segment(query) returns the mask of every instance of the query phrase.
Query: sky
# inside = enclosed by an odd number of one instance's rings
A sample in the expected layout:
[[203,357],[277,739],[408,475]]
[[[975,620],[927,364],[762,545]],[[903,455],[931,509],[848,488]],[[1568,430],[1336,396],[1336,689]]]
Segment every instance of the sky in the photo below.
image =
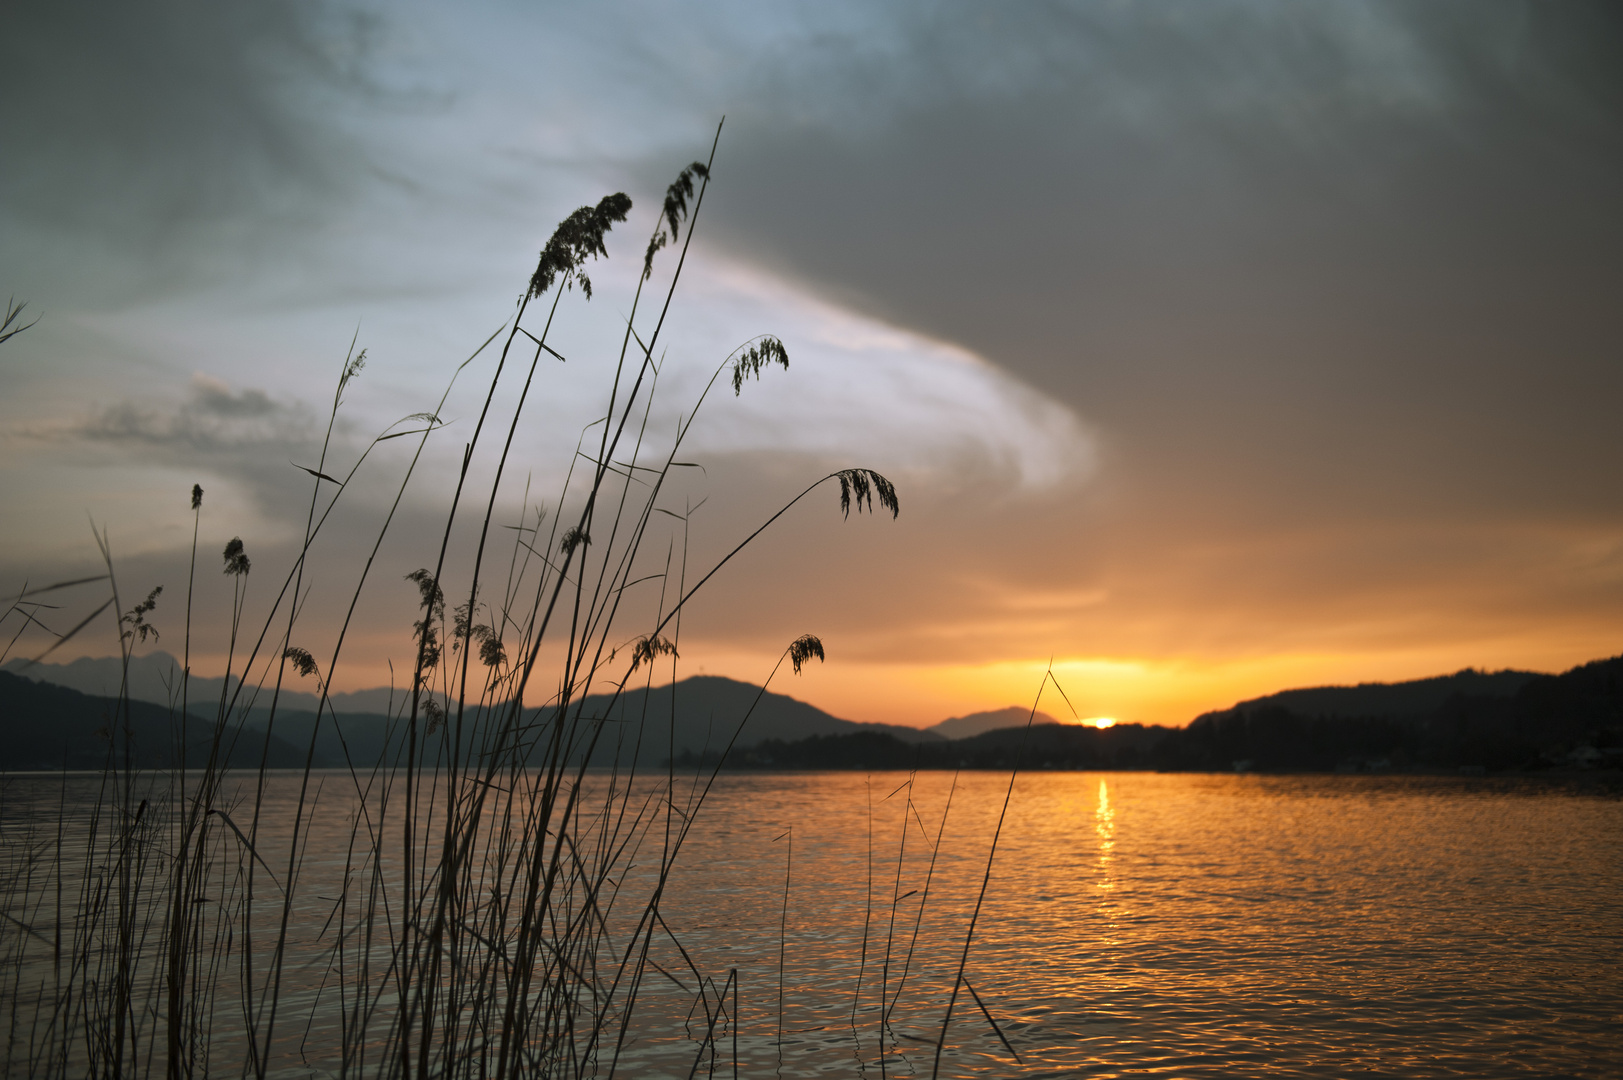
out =
[[[338,373],[353,341],[369,358],[339,411],[333,455],[347,467],[374,431],[437,403],[456,367],[509,317],[551,229],[574,208],[624,190],[635,206],[590,270],[594,299],[568,294],[553,334],[567,362],[543,369],[500,494],[502,515],[551,497],[602,397],[664,187],[721,132],[711,181],[662,342],[669,350],[650,430],[670,430],[730,350],[763,332],[782,338],[792,366],[707,401],[686,452],[704,466],[670,493],[690,508],[690,564],[712,561],[820,474],[854,465],[896,482],[900,517],[841,516],[833,493],[798,508],[716,578],[683,619],[682,669],[759,681],[797,634],[819,635],[829,660],[778,688],[851,720],[918,724],[1033,700],[1049,666],[1079,715],[1168,724],[1284,687],[1421,677],[1467,667],[1557,670],[1623,649],[1623,15],[1609,3],[1132,3],[497,3],[54,4],[22,0],[0,42],[0,289],[40,321],[0,347],[0,589],[97,573],[105,528],[124,596],[167,587],[153,620],[173,650],[192,537],[191,484],[206,488],[200,550],[241,535],[267,584],[295,555]],[[430,559],[493,358],[481,355],[451,389],[445,431],[407,489],[334,684],[349,689],[388,682],[389,660],[409,656],[413,592],[399,577]],[[406,462],[403,439],[371,458],[328,538],[304,616],[312,646],[331,636]],[[211,570],[197,584],[195,666],[224,665],[231,583]],[[59,632],[100,604],[99,586],[57,594]],[[52,657],[116,652],[110,616]]]

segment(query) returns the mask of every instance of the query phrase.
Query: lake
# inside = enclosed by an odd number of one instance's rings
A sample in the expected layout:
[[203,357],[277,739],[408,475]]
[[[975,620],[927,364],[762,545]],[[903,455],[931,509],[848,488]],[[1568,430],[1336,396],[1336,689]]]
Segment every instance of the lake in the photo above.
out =
[[[940,1076],[1179,1076],[1605,1077],[1623,1075],[1623,799],[1616,784],[1469,777],[1299,776],[1056,772],[1019,777],[987,882],[985,862],[1007,788],[1007,773],[905,774],[724,774],[699,812],[662,906],[670,931],[652,938],[649,969],[619,1061],[622,1076],[712,1075],[752,1076],[930,1075],[960,962],[968,985],[954,1003],[940,1062]],[[301,895],[327,896],[341,877],[355,807],[342,774],[326,775],[300,882]],[[63,778],[9,775],[0,814],[12,867],[21,835],[56,813]],[[336,1075],[321,1041],[330,1028],[313,975],[302,975],[301,1046],[279,1049],[276,1075]],[[706,1046],[699,976],[737,1001],[738,1019]],[[311,899],[295,909],[294,949],[312,954],[331,906]],[[266,834],[286,824],[298,777],[275,775],[267,791]],[[25,911],[29,887],[13,879],[6,911],[36,920]],[[984,880],[988,883],[966,960],[963,943]],[[23,979],[0,990],[14,1016]]]

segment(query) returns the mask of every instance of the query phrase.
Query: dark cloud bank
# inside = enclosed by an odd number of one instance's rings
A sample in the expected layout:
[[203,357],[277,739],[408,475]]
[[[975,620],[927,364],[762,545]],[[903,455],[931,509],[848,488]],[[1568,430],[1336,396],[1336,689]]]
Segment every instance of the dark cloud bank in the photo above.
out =
[[1169,5],[919,9],[890,75],[837,48],[813,51],[772,83],[784,96],[821,94],[850,108],[747,108],[729,138],[728,196],[716,209],[729,243],[875,315],[968,345],[1081,410],[1113,437],[1119,467],[1209,514],[1225,506],[1243,515],[1617,513],[1623,464],[1608,405],[1623,393],[1618,296],[1623,272],[1623,16],[1605,5]]

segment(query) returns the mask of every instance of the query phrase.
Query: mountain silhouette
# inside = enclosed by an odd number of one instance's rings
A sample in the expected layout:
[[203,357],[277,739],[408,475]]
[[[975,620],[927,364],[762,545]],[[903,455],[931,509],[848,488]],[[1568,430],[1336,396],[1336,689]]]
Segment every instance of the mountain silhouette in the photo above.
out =
[[[846,721],[786,695],[720,676],[696,676],[665,686],[591,695],[569,707],[574,742],[560,749],[572,762],[642,768],[717,763],[731,742],[727,765],[748,768],[1010,768],[1144,768],[1203,771],[1510,771],[1623,768],[1623,656],[1584,664],[1558,675],[1473,670],[1401,683],[1291,689],[1203,714],[1182,729],[1125,722],[1106,729],[1055,722],[1017,707],[957,717],[926,729]],[[106,761],[109,736],[129,731],[133,762],[160,768],[177,760],[173,708],[133,699],[125,713],[114,701],[0,671],[0,769],[92,768]],[[314,696],[285,692],[267,740],[268,709],[262,704],[238,710],[225,727],[236,739],[231,764],[256,764],[268,745],[272,766],[302,765],[313,740],[315,765],[368,767],[400,760],[407,722],[378,712],[328,712],[317,725]],[[499,732],[518,740],[532,765],[553,751],[555,707],[525,708],[515,730],[508,707],[469,708],[462,726],[462,760],[472,762]],[[210,739],[218,697],[194,708],[187,741],[188,762]],[[449,754],[449,727],[430,734],[426,717],[419,717],[419,740],[425,764]],[[39,667],[84,680],[107,677],[109,661]],[[138,670],[161,674],[165,657],[154,653]]]
[[[0,770],[100,769],[109,764],[149,769],[174,767],[180,763],[179,728],[168,708],[141,701],[119,702],[111,698],[90,696],[68,688],[25,680],[7,672],[0,672]],[[222,736],[222,763],[233,768],[256,768],[262,763],[271,768],[303,767],[305,751],[274,734],[268,739],[263,731],[241,731],[227,724]],[[208,759],[215,725],[194,717],[185,730],[187,765],[200,766]]]
[[1010,706],[1003,709],[973,713],[965,716],[950,718],[924,729],[950,740],[969,738],[989,731],[1025,726],[1029,722],[1041,725],[1058,723],[1046,713],[1038,712],[1033,716],[1031,710],[1018,706]]
[[[674,754],[702,754],[722,748],[737,734],[737,746],[747,747],[768,739],[788,740],[866,732],[907,742],[940,741],[937,735],[902,726],[858,723],[839,718],[789,696],[719,676],[695,676],[670,686],[634,689],[620,695],[596,693],[570,706],[570,715],[584,720],[570,755],[586,754],[588,733],[602,727],[590,751],[592,765],[662,766]],[[298,766],[313,741],[316,767],[366,766],[397,761],[405,746],[406,720],[398,714],[409,704],[397,694],[394,717],[378,712],[325,712],[317,725],[315,695],[283,691],[271,729],[275,746],[296,749]],[[56,742],[27,739],[28,733],[48,733],[65,716],[76,737],[97,731],[116,710],[115,699],[0,672],[0,730],[15,737],[14,754],[0,754],[0,768],[24,769],[61,767]],[[178,709],[132,696],[129,706],[142,747],[165,740]],[[487,735],[494,733],[508,714],[504,707],[468,708],[463,727],[463,760],[473,760]],[[190,694],[192,725],[211,732],[224,680],[193,679]],[[93,687],[117,681],[117,659],[38,667],[47,675],[71,677]],[[525,708],[521,718],[530,760],[538,762],[547,748],[545,736],[555,708]],[[131,685],[151,693],[154,685],[167,700],[170,684],[151,680],[173,675],[161,666],[172,658],[157,653],[132,666]],[[267,704],[257,703],[236,709],[226,727],[255,733],[261,746],[271,718]],[[444,736],[430,736],[426,716],[419,718],[420,745],[426,762],[445,751]],[[175,759],[155,751],[140,761],[153,768]]]

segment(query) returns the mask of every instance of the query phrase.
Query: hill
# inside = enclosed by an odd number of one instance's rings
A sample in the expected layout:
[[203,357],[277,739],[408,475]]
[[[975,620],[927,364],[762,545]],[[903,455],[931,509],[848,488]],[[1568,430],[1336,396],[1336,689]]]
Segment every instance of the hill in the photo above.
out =
[[[0,670],[31,680],[74,689],[94,697],[118,697],[122,678],[122,663],[118,657],[80,658],[66,664],[34,663],[19,658],[7,662]],[[129,698],[165,706],[178,699],[181,665],[178,658],[159,650],[131,659],[129,670]],[[377,688],[331,695],[330,702],[336,712],[387,714],[401,704],[402,692]],[[313,714],[319,702],[317,695],[298,689],[299,681],[290,669],[280,695],[280,706]],[[191,703],[217,703],[228,686],[226,678],[204,677],[193,674],[187,694]],[[232,676],[228,688],[234,692],[241,679]],[[260,692],[261,701],[267,701],[270,693],[269,686]]]
[[[1171,771],[1234,771],[1318,772],[1341,771],[1534,771],[1548,769],[1623,769],[1623,657],[1585,664],[1559,675],[1469,671],[1407,683],[1291,690],[1202,715],[1184,729],[1121,723],[1102,730],[1083,725],[1039,724],[998,728],[953,741],[909,746],[879,733],[823,735],[799,741],[767,740],[728,759],[732,767],[790,769],[1009,768],[1019,759],[1025,768],[1088,769],[1150,768]],[[685,764],[714,763],[714,754],[681,758]]]
[[763,695],[758,686],[718,676],[694,676],[672,685],[630,690],[611,703],[611,694],[590,695],[579,705],[583,716],[605,719],[606,725],[593,764],[637,762],[643,767],[665,763],[672,755],[704,755],[724,748],[737,730],[739,747],[750,747],[766,741],[794,741],[815,737],[861,734],[890,737],[901,743],[938,742],[941,736],[904,726],[860,723],[838,718],[790,696],[769,691]]
[[[1106,729],[1052,723],[1041,714],[1026,735],[1023,710],[1013,709],[956,718],[960,731],[995,722],[999,726],[953,740],[931,730],[846,721],[791,697],[718,676],[697,676],[663,687],[589,696],[571,710],[590,722],[578,731],[600,731],[594,746],[581,741],[566,750],[571,760],[655,769],[672,759],[689,766],[715,762],[737,732],[729,765],[747,768],[1009,768],[1023,751],[1027,768],[1300,771],[1623,769],[1623,657],[1587,663],[1559,675],[1471,671],[1413,682],[1290,690],[1204,714],[1184,729],[1121,723]],[[0,672],[0,769],[95,768],[105,761],[114,702]],[[365,767],[399,758],[404,728],[383,714],[344,713],[326,717],[315,734],[315,765]],[[128,707],[135,763],[157,768],[174,761],[169,708],[134,700]],[[286,708],[275,718],[269,764],[302,765],[316,720],[313,711]],[[232,765],[255,764],[266,745],[264,708],[248,710]],[[520,729],[534,763],[547,751],[553,712],[526,708]],[[464,760],[501,714],[471,710],[464,726]],[[428,736],[421,743],[429,760],[447,750],[444,736]],[[191,748],[206,746],[212,725],[197,718]]]
[[966,716],[950,718],[924,729],[949,740],[965,739],[990,731],[1009,728],[1023,727],[1030,721],[1038,725],[1056,724],[1054,718],[1045,713],[1037,712],[1034,719],[1030,710],[1016,705],[997,710],[978,712]]
[[[819,736],[799,741],[768,740],[734,752],[727,760],[732,768],[905,770],[910,769],[1009,769],[1018,761],[1027,769],[1125,769],[1154,767],[1154,752],[1179,729],[1121,723],[1105,730],[1083,725],[1050,722],[993,729],[964,739],[907,744],[885,733],[871,732]],[[678,757],[680,766],[715,766],[720,756],[714,753],[703,755],[685,754]]]
[[1450,676],[1404,683],[1289,691],[1200,716],[1159,754],[1164,767],[1210,769],[1245,765],[1260,770],[1302,770],[1414,768],[1530,769],[1619,760],[1612,751],[1623,742],[1623,661],[1623,657],[1589,663],[1557,676],[1520,672],[1481,673],[1469,669]]
[[1489,673],[1467,668],[1454,674],[1394,683],[1364,683],[1353,686],[1329,686],[1286,690],[1264,697],[1243,701],[1228,709],[1209,712],[1196,720],[1272,708],[1281,708],[1304,717],[1416,717],[1434,712],[1454,697],[1491,698],[1511,698],[1530,682],[1547,676],[1532,672],[1509,670]]
[[[724,746],[737,730],[740,748],[767,740],[794,741],[810,737],[870,733],[908,742],[940,741],[939,736],[902,726],[861,724],[836,717],[792,697],[719,676],[695,676],[671,686],[635,689],[618,697],[595,693],[570,708],[588,720],[603,720],[603,731],[592,751],[592,765],[659,767],[674,754],[704,754]],[[64,724],[78,739],[101,729],[114,709],[114,700],[0,672],[0,733],[10,740],[11,751],[0,754],[0,769],[60,768],[60,741],[39,740]],[[316,767],[337,767],[349,763],[360,769],[398,758],[405,744],[403,721],[380,713],[329,712],[317,728],[314,696],[284,692],[272,727],[273,744],[293,754],[300,767],[314,735]],[[128,704],[143,767],[167,765],[175,755],[156,749],[170,730],[170,707],[134,699]],[[469,709],[463,729],[464,760],[500,719],[502,711]],[[552,709],[525,709],[523,724],[533,761],[543,753]],[[237,712],[243,731],[254,733],[261,746],[270,717],[267,706],[257,705]],[[116,671],[117,660],[57,666],[53,675],[66,668],[87,681]],[[193,695],[206,703],[190,709],[199,730],[211,730],[212,707],[223,681],[216,678],[212,696]],[[428,737],[424,720],[423,754],[429,760],[445,750],[442,737]],[[578,744],[571,753],[577,759],[587,748]]]
[[[0,770],[100,769],[109,762],[109,755],[116,751],[119,766],[125,761],[126,737],[130,764],[140,768],[167,768],[178,764],[178,728],[170,709],[141,701],[128,702],[127,712],[119,710],[115,701],[44,683],[37,683],[0,671]],[[228,726],[223,738],[229,767],[254,768],[263,763],[270,768],[301,767],[306,759],[303,750],[273,734],[267,743],[263,731],[240,733]],[[187,730],[187,761],[193,764],[206,760],[214,732],[213,725],[194,717]]]

